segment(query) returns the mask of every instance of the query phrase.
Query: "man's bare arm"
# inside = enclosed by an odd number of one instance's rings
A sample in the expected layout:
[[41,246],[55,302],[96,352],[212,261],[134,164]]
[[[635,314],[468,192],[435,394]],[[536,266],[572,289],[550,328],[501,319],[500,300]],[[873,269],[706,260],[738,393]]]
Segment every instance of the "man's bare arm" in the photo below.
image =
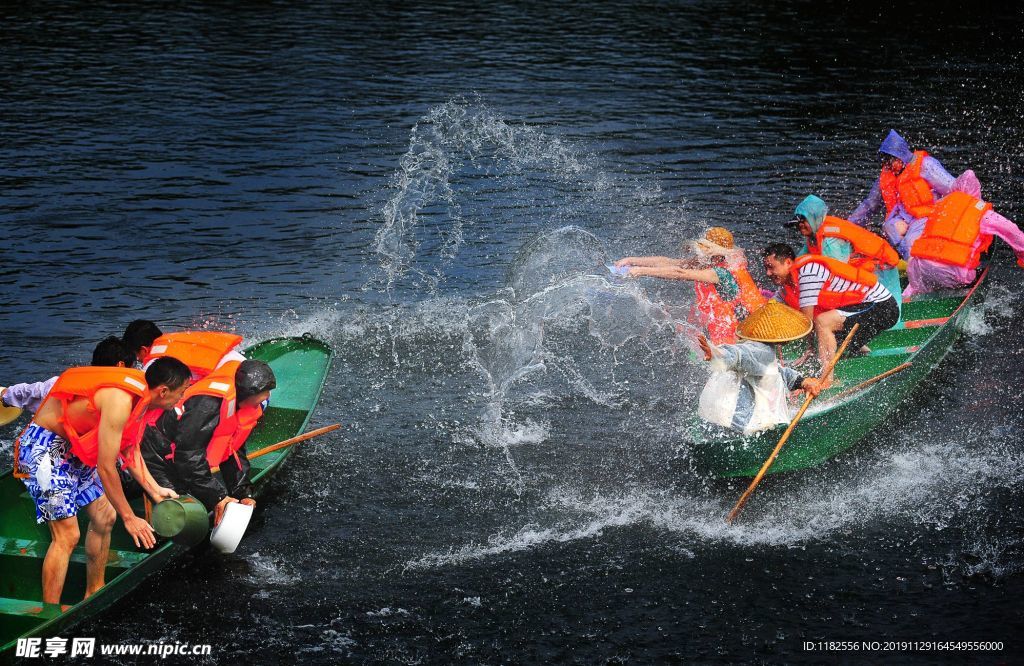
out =
[[124,428],[128,421],[132,408],[132,396],[117,388],[105,388],[96,392],[94,401],[100,412],[100,420],[98,428],[98,472],[104,488],[104,492],[123,522],[126,530],[132,537],[137,546],[151,548],[155,543],[155,537],[151,526],[144,520],[135,515],[125,495],[116,466]]
[[144,459],[138,446],[136,446],[132,453],[133,464],[126,468],[129,472],[141,486],[154,502],[158,503],[164,499],[171,498],[176,498],[179,496],[173,489],[160,486],[149,471]]

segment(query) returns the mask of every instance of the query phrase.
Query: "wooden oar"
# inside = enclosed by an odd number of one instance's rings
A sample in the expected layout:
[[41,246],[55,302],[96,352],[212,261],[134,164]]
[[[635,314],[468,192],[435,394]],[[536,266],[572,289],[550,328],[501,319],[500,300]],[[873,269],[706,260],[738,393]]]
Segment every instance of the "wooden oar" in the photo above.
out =
[[[771,454],[762,466],[752,482],[740,498],[726,518],[727,523],[732,524],[736,517],[767,471],[774,462],[783,446],[815,397],[809,393],[802,406],[785,431]],[[859,324],[855,324],[820,376],[821,379],[827,378],[831,373],[835,365],[846,349],[855,333],[859,329]]]
[[[341,423],[337,423],[314,430],[280,442],[264,448],[249,455],[247,459],[252,460],[259,457],[315,437],[322,434],[336,430],[341,427]],[[212,472],[218,472],[220,467],[212,468]]]
[[906,362],[850,388],[843,391],[832,397],[831,400],[838,400],[843,399],[864,389],[892,375],[902,371],[912,366],[912,362]]

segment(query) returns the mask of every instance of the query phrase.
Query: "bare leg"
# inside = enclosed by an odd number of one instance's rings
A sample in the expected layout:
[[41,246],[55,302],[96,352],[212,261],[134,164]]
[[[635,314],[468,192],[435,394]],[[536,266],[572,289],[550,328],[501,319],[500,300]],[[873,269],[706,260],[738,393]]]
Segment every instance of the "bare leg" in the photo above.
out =
[[111,530],[116,520],[116,512],[105,496],[101,496],[86,506],[90,521],[85,543],[85,547],[87,558],[87,578],[85,594],[85,598],[102,588],[105,582],[105,569],[109,551]]
[[42,590],[44,603],[59,604],[68,569],[69,562],[72,552],[80,540],[80,534],[77,517],[72,517],[48,522],[51,535],[51,541],[44,559],[42,569]]
[[[835,310],[830,310],[815,317],[814,326],[818,344],[818,353],[823,369],[827,366],[837,349],[837,344],[835,332],[841,329],[847,318]],[[822,391],[833,383],[833,373],[830,372],[827,377],[822,377]]]

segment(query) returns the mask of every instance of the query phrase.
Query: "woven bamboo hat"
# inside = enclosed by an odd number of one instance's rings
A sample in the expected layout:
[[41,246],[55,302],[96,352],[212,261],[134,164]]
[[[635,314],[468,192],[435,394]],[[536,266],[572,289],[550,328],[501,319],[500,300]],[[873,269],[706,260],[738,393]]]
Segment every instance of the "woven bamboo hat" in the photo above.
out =
[[726,255],[732,252],[735,247],[733,234],[723,227],[712,227],[705,232],[704,237],[694,242],[694,246],[703,253],[709,255]]
[[14,407],[10,407],[0,406],[0,426],[6,425],[17,419],[22,414],[22,409]]
[[781,343],[799,339],[807,335],[812,329],[812,322],[800,312],[775,300],[769,300],[766,304],[749,315],[737,328],[737,336],[744,339],[770,343]]

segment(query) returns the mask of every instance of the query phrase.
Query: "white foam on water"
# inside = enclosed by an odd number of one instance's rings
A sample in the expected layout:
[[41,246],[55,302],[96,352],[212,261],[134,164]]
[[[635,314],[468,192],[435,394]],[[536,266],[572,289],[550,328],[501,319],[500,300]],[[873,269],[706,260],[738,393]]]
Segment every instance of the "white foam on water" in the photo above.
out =
[[538,423],[528,419],[521,424],[505,421],[495,424],[483,424],[474,429],[478,441],[488,446],[495,446],[501,448],[514,447],[522,445],[533,445],[542,443],[548,438],[550,431],[550,423]]
[[242,328],[237,332],[245,338],[242,347],[261,341],[277,337],[298,337],[307,334],[325,341],[332,341],[336,336],[336,332],[344,323],[342,311],[337,304],[332,306],[324,306],[310,313],[301,315],[293,311],[280,316],[277,320],[263,321],[257,326],[250,328]]
[[388,618],[396,616],[401,617],[410,617],[410,612],[403,608],[397,608],[385,607],[375,611],[367,611],[366,616],[373,618]]
[[[795,548],[888,521],[906,522],[939,530],[972,525],[978,515],[988,510],[984,502],[985,494],[995,487],[1014,488],[1024,481],[1024,455],[998,445],[970,451],[939,443],[928,443],[912,449],[870,456],[857,464],[863,472],[835,480],[836,469],[776,483],[773,489],[756,492],[733,526],[726,524],[725,517],[747,484],[739,483],[733,495],[668,490],[654,487],[617,492],[608,490],[586,494],[570,486],[554,488],[547,495],[542,510],[557,517],[547,525],[537,522],[491,536],[486,543],[472,543],[426,554],[405,564],[414,569],[460,565],[552,545],[598,538],[610,529],[643,525],[675,538],[681,553],[699,552],[705,545],[730,544],[743,547]],[[997,562],[1002,546],[968,545],[979,550],[977,567],[996,575],[1006,571]]]
[[1019,293],[1000,283],[993,283],[986,292],[983,300],[972,307],[963,324],[964,331],[973,336],[982,336],[992,333],[995,326],[1015,316],[1017,312],[1017,302],[1019,298]]
[[637,521],[631,510],[614,516],[606,516],[572,528],[562,527],[544,528],[535,524],[526,525],[513,534],[492,536],[485,545],[470,544],[444,552],[432,553],[406,563],[406,569],[421,569],[463,564],[476,560],[481,560],[500,555],[528,550],[554,543],[566,543],[596,537],[609,527],[630,525]]
[[296,584],[301,580],[301,576],[293,571],[286,565],[275,562],[258,552],[254,552],[244,557],[249,566],[249,571],[246,578],[249,582],[258,585],[266,585],[289,586]]
[[[338,653],[345,655],[350,655],[353,648],[358,645],[357,641],[352,638],[350,632],[342,632],[332,629],[325,629],[321,634],[323,642],[323,648],[331,652]],[[311,651],[309,647],[302,651]]]

